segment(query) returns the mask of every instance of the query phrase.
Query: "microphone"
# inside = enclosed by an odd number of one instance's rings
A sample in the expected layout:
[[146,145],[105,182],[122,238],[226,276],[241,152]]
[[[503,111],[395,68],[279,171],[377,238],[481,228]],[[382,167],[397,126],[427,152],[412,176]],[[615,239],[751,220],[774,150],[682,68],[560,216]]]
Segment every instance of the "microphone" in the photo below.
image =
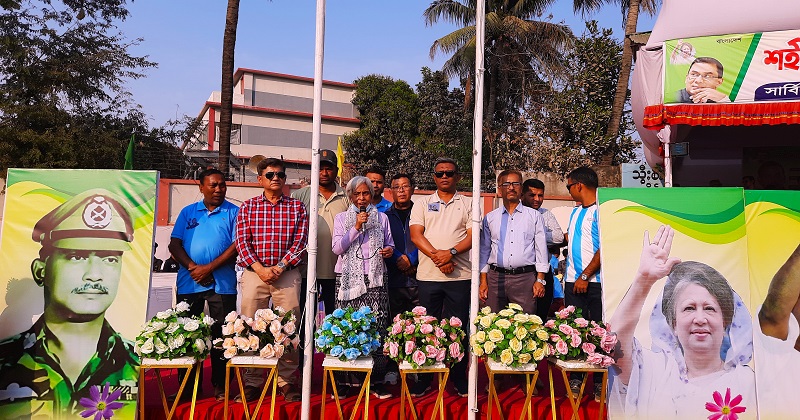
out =
[[359,208],[359,212],[362,213],[366,213],[367,210],[366,206],[362,206]]

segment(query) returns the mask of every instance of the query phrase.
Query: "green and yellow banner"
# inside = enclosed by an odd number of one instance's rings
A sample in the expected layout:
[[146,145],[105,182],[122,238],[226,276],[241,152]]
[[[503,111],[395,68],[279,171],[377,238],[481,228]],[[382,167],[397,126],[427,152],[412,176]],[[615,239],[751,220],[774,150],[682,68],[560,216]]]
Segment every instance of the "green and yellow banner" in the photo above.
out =
[[83,170],[42,170],[10,169],[8,173],[0,252],[0,411],[0,418],[51,418],[55,419],[104,418],[135,419],[136,412],[139,360],[132,343],[145,320],[151,267],[158,173],[153,171]]
[[610,369],[609,418],[713,418],[717,414],[734,413],[739,418],[791,418],[796,409],[791,384],[800,372],[800,352],[795,348],[800,332],[800,206],[800,191],[745,191],[740,188],[677,188],[653,189],[600,189],[598,193],[605,317],[620,340],[616,366]]
[[699,37],[671,40],[664,42],[664,104],[721,103],[737,103],[796,100],[800,99],[800,30]]

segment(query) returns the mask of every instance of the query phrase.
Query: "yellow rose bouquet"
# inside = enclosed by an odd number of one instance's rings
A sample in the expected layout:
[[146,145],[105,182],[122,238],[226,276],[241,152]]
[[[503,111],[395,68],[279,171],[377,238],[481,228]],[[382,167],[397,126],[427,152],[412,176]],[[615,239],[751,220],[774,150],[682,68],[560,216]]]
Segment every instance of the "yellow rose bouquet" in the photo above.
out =
[[470,338],[470,343],[473,353],[479,357],[484,357],[511,367],[515,367],[540,361],[549,355],[546,343],[550,336],[544,328],[541,318],[535,315],[524,313],[519,305],[512,303],[497,313],[492,312],[489,307],[482,308],[475,320],[475,331]]

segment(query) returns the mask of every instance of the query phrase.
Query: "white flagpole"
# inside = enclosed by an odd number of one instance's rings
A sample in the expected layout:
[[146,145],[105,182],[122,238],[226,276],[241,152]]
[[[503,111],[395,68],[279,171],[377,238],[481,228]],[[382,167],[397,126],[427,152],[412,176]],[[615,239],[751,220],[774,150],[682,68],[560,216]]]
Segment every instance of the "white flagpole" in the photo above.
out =
[[[469,325],[471,331],[478,311],[479,277],[479,257],[481,218],[481,194],[483,106],[483,100],[485,25],[485,0],[476,1],[476,19],[475,23],[476,31],[475,93],[474,98],[473,147],[472,234],[471,263],[472,268],[470,314]],[[478,412],[477,397],[477,358],[474,353],[470,352],[469,377],[469,405],[468,420],[475,420]]]
[[311,381],[313,362],[313,336],[317,311],[316,286],[317,255],[318,245],[317,240],[319,181],[319,155],[321,128],[322,83],[323,73],[324,49],[325,15],[325,0],[317,0],[316,17],[315,63],[314,78],[312,123],[311,166],[310,176],[311,180],[309,215],[308,266],[306,288],[304,355],[304,362],[302,378],[301,420],[310,420]]

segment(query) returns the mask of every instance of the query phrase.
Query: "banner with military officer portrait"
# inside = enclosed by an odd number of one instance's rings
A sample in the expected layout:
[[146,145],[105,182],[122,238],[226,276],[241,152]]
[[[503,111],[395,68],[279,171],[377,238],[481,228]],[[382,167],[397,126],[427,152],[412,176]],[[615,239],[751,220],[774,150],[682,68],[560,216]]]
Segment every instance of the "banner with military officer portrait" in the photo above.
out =
[[156,203],[157,172],[151,171],[9,169],[8,174],[0,253],[0,419],[41,418],[65,419],[82,418],[104,410],[119,419],[135,419],[139,359],[134,352],[133,341],[146,317]]

